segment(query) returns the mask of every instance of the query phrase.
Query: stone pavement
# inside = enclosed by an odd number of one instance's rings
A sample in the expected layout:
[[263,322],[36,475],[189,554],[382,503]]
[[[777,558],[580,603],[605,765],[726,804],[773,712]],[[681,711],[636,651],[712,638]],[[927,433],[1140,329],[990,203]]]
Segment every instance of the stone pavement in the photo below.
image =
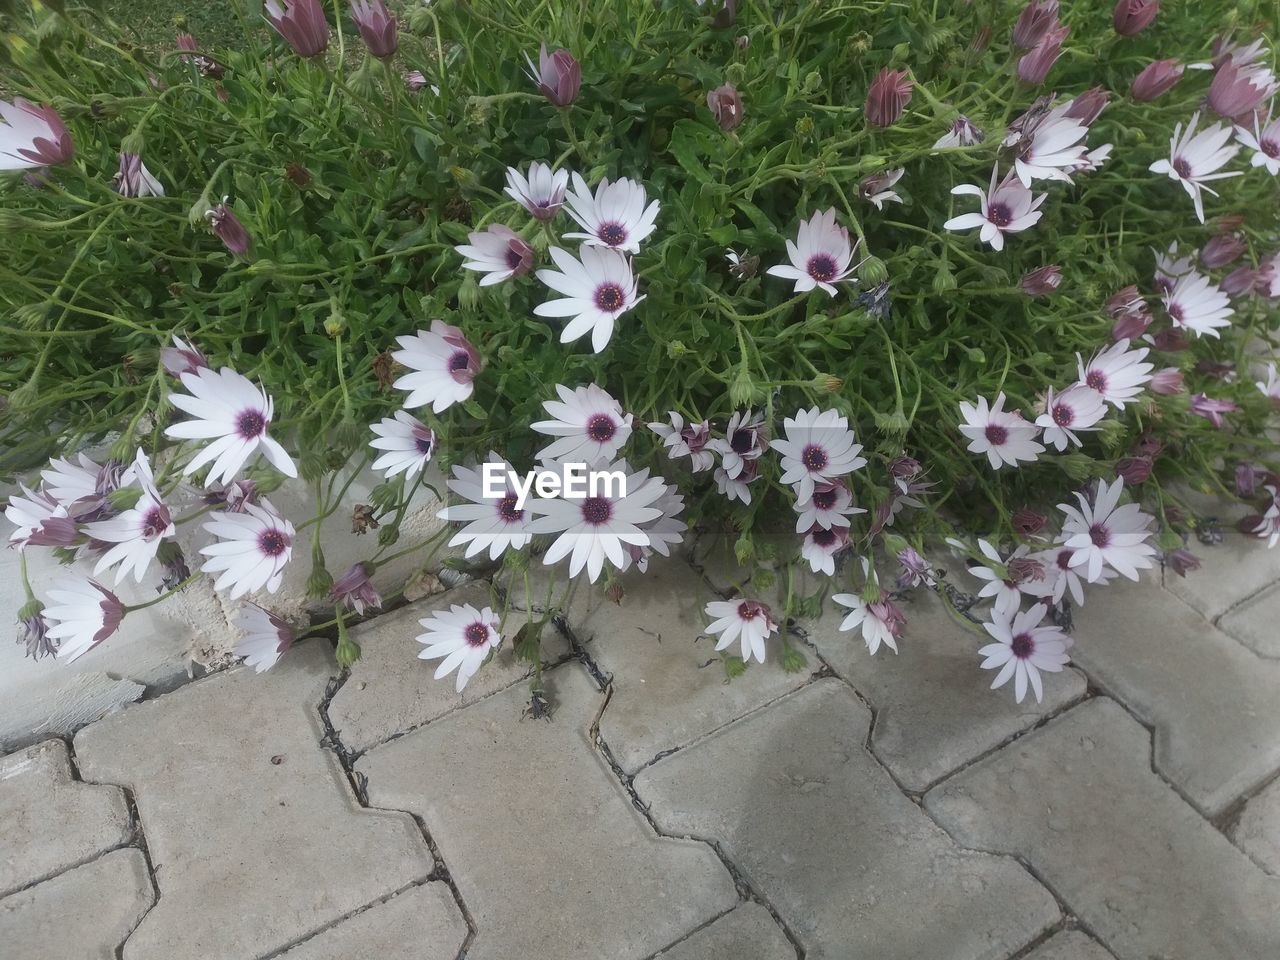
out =
[[482,960],[1253,960],[1280,959],[1280,550],[1267,552],[1230,535],[1192,579],[1093,590],[1075,617],[1074,669],[1047,679],[1045,703],[1017,703],[976,668],[982,637],[953,620],[930,593],[903,604],[910,622],[899,653],[868,656],[860,639],[838,632],[836,612],[794,625],[791,641],[807,661],[797,673],[781,670],[782,637],[770,641],[770,662],[730,681],[702,630],[701,606],[741,575],[680,560],[654,564],[648,578],[628,577],[621,606],[582,591],[544,638],[544,683],[555,709],[549,721],[525,716],[530,671],[506,645],[460,697],[416,657],[416,619],[450,603],[488,599],[488,585],[468,584],[359,626],[364,659],[342,676],[325,641],[302,643],[268,674],[226,670],[110,714],[66,740],[50,739],[0,758],[0,955],[5,960]]

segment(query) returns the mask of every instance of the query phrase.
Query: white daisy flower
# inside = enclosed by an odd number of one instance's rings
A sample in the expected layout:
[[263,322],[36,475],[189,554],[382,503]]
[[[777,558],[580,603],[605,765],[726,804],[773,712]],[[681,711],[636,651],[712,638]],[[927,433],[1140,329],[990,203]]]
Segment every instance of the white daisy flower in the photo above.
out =
[[951,193],[957,195],[976,195],[980,201],[980,212],[963,214],[948,220],[943,224],[944,229],[956,231],[980,228],[979,238],[997,251],[1003,250],[1005,234],[1024,231],[1034,225],[1043,216],[1039,208],[1047,198],[1047,193],[1036,196],[1017,179],[1012,171],[998,184],[998,163],[992,170],[989,192],[974,184],[960,184],[952,188]]
[[33,104],[17,96],[10,102],[0,99],[0,171],[37,168],[69,162],[74,152],[72,139],[63,121],[52,107]]
[[850,278],[853,270],[852,257],[857,245],[850,245],[847,228],[836,224],[834,207],[826,211],[814,213],[808,221],[800,221],[796,243],[788,239],[785,244],[791,264],[778,264],[765,271],[771,275],[795,281],[794,293],[799,294],[820,288],[833,297],[838,293],[835,284]]
[[190,343],[176,335],[172,335],[172,346],[165,346],[160,349],[160,361],[166,372],[175,377],[179,377],[185,373],[193,373],[200,369],[208,367],[208,363],[202,352]]
[[798,503],[807,503],[812,496],[816,483],[832,481],[864,466],[867,460],[859,455],[862,449],[846,419],[833,409],[820,411],[816,405],[808,410],[801,410],[793,417],[784,420],[783,427],[786,439],[775,439],[771,444],[781,455],[782,475],[779,482],[794,485]]
[[470,557],[488,549],[490,560],[497,560],[508,549],[520,550],[530,542],[532,535],[528,532],[529,512],[517,506],[519,498],[510,481],[512,470],[510,464],[495,452],[489,452],[488,463],[502,465],[502,478],[497,497],[486,497],[483,469],[456,465],[452,467],[452,478],[447,481],[448,488],[464,502],[451,504],[438,512],[437,516],[449,522],[466,524],[449,541],[449,547],[466,545],[465,556]]
[[48,625],[46,636],[58,642],[57,658],[70,663],[99,645],[116,631],[126,612],[124,605],[114,594],[94,581],[81,575],[71,574],[60,577],[48,590],[49,602],[42,613]]
[[849,528],[842,526],[834,526],[826,528],[816,524],[807,530],[802,544],[801,555],[810,565],[813,572],[833,576],[835,572],[835,557],[849,547]]
[[479,354],[463,335],[461,329],[439,320],[433,320],[429,331],[418,330],[415,337],[396,337],[401,349],[391,354],[393,360],[410,369],[410,373],[404,374],[394,381],[393,388],[409,391],[403,405],[409,410],[429,404],[436,415],[456,403],[462,403],[471,397],[474,390],[473,381],[482,368]]
[[1280,116],[1272,118],[1270,112],[1265,123],[1255,113],[1252,130],[1240,125],[1235,125],[1235,133],[1238,141],[1253,151],[1250,161],[1252,167],[1264,167],[1273,177],[1280,173]]
[[902,203],[902,198],[892,189],[905,173],[905,168],[897,168],[870,175],[859,182],[859,193],[863,200],[875,206],[877,210],[883,210],[885,204],[891,202]]
[[41,545],[39,535],[51,520],[66,520],[67,509],[43,491],[33,491],[19,483],[23,496],[9,495],[4,516],[17,528],[10,534],[10,545],[21,551],[34,539],[36,545]]
[[[1032,595],[1046,599],[1056,606],[1061,605],[1068,591],[1077,606],[1083,606],[1085,601],[1083,588],[1085,583],[1080,574],[1080,570],[1070,565],[1076,550],[1060,545],[1054,548],[1032,555],[1044,564],[1047,575],[1040,588],[1034,591],[1025,591]],[[1112,571],[1104,567],[1096,583],[1103,586],[1117,575]]]
[[1076,551],[1070,561],[1070,567],[1085,567],[1085,578],[1091,583],[1100,580],[1104,565],[1131,580],[1138,580],[1138,570],[1152,567],[1157,548],[1149,542],[1151,534],[1149,527],[1155,518],[1142,512],[1136,503],[1118,505],[1124,486],[1122,478],[1118,477],[1110,485],[1100,482],[1092,505],[1083,494],[1077,494],[1079,509],[1068,504],[1057,505],[1068,516],[1063,526],[1064,546]]
[[668,457],[673,460],[687,456],[691,459],[690,470],[695,473],[710,469],[714,464],[714,450],[708,448],[710,439],[710,423],[705,420],[700,423],[691,422],[686,426],[683,416],[675,411],[669,411],[669,423],[657,422],[647,423],[648,428],[661,438]]
[[625,482],[620,485],[606,485],[594,495],[572,500],[558,498],[534,500],[529,506],[535,517],[529,524],[529,531],[536,534],[558,534],[542,559],[549,566],[570,555],[569,576],[574,577],[585,570],[591,583],[598,579],[606,560],[620,570],[630,564],[625,552],[625,546],[651,546],[651,537],[641,528],[662,516],[662,510],[653,504],[665,493],[665,485],[655,478],[649,478],[647,471],[632,473],[624,460],[598,468],[609,473],[622,472]]
[[84,507],[96,508],[107,491],[104,487],[114,488],[119,480],[119,471],[110,471],[114,475],[109,479],[104,475],[105,468],[80,452],[77,456],[78,463],[73,463],[66,459],[58,458],[52,459],[48,468],[41,471],[43,493],[78,516]]
[[1067,102],[1052,110],[1028,132],[1023,135],[1019,143],[1015,163],[1016,173],[1023,186],[1029,188],[1034,180],[1045,179],[1071,182],[1069,172],[1087,163],[1084,139],[1088,132],[1088,126],[1065,114],[1072,104]]
[[761,663],[765,662],[766,651],[765,642],[777,629],[768,605],[754,600],[740,599],[727,601],[709,601],[704,608],[705,615],[712,619],[704,632],[708,635],[719,635],[715,649],[721,651],[731,647],[736,640],[740,643],[741,657],[744,661],[756,660]]
[[261,673],[271,668],[290,647],[294,641],[293,629],[283,619],[251,602],[246,602],[238,610],[235,622],[246,634],[235,643],[233,654],[243,659],[245,664],[254,668],[256,673]]
[[[851,610],[839,625],[839,631],[853,631],[861,627],[862,636],[870,655],[877,653],[882,643],[896,654],[898,650],[896,642],[901,635],[906,623],[903,613],[878,586],[878,576],[871,573],[867,588],[878,595],[878,599],[869,602],[864,595],[849,593],[833,594],[832,601]],[[869,568],[864,558],[863,563],[864,574]]]
[[110,518],[85,524],[85,533],[92,539],[115,545],[100,556],[92,572],[96,575],[117,564],[116,579],[117,586],[131,569],[135,582],[141,582],[143,575],[156,554],[163,539],[174,535],[176,530],[169,511],[160,498],[148,459],[143,451],[139,448],[132,469],[132,477],[142,492],[134,507]]
[[764,422],[762,417],[757,417],[752,409],[735,412],[729,420],[724,439],[715,438],[708,443],[709,448],[720,454],[723,471],[731,479],[738,477],[748,462],[757,460],[769,447],[769,441],[764,437],[763,430]]
[[1177,124],[1170,142],[1170,158],[1159,160],[1149,166],[1150,172],[1162,173],[1181,184],[1192,199],[1199,222],[1204,223],[1202,192],[1207,192],[1214,196],[1219,195],[1205,184],[1211,181],[1241,175],[1243,171],[1217,172],[1240,151],[1240,145],[1227,145],[1232,135],[1232,127],[1216,123],[1195,134],[1201,116],[1198,112],[1193,115],[1184,134],[1182,124]]
[[1170,243],[1167,252],[1162,252],[1153,248],[1152,252],[1155,258],[1154,282],[1159,289],[1166,292],[1172,288],[1178,278],[1194,270],[1196,263],[1195,254],[1179,257],[1179,243],[1175,240]]
[[738,475],[731,478],[723,467],[717,467],[713,475],[719,493],[731,500],[738,500],[749,506],[752,501],[752,494],[749,486],[758,476],[758,462],[754,460],[744,462]]
[[1280,379],[1278,375],[1276,362],[1272,361],[1268,364],[1266,381],[1256,381],[1255,385],[1262,394],[1271,400],[1273,404],[1280,404]]
[[580,249],[579,258],[557,247],[552,247],[549,252],[559,271],[537,270],[537,278],[553,290],[564,295],[563,299],[550,300],[535,307],[534,314],[545,317],[572,317],[561,333],[560,343],[570,343],[590,332],[593,352],[600,353],[611,339],[617,318],[646,298],[638,293],[630,261],[621,252],[605,247],[585,246]]
[[519,203],[536,219],[542,222],[550,222],[564,205],[569,174],[567,170],[554,171],[545,164],[535,161],[530,165],[527,179],[517,168],[508,168],[506,172],[507,186],[504,191]]
[[813,492],[809,500],[804,503],[797,502],[794,506],[798,514],[796,528],[798,534],[816,526],[826,529],[837,527],[849,528],[851,515],[866,513],[863,509],[854,507],[852,495],[848,485],[840,479],[828,482],[815,483]]
[[456,692],[461,693],[469,680],[489,656],[502,642],[499,617],[489,606],[479,609],[469,604],[463,605],[453,604],[448,611],[437,611],[429,618],[420,619],[420,624],[427,630],[415,639],[425,646],[417,658],[425,660],[442,659],[433,676],[437,680],[456,670]]
[[1095,172],[1109,159],[1114,148],[1113,144],[1107,143],[1085,153],[1079,162],[1070,168],[1068,172],[1072,174]]
[[1231,326],[1231,322],[1228,318],[1234,314],[1228,295],[1208,277],[1193,270],[1178,278],[1174,285],[1162,298],[1166,311],[1175,327],[1190,330],[1198,336],[1208,335],[1216,338],[1220,337],[1219,329]]
[[934,150],[974,145],[985,141],[985,133],[974,125],[967,117],[960,115],[955,120],[947,132],[932,145]]
[[538,451],[537,458],[543,462],[581,462],[590,466],[601,461],[612,460],[631,436],[633,415],[624,413],[617,401],[595,383],[572,390],[562,384],[556,386],[560,401],[544,401],[543,407],[553,419],[530,424],[533,431],[561,438]]
[[186,465],[182,474],[187,477],[212,461],[204,482],[205,488],[216,482],[228,483],[233,480],[254,452],[261,452],[274,467],[290,478],[297,477],[297,468],[282,446],[266,434],[273,415],[273,400],[244,376],[225,366],[220,372],[205,368],[181,374],[181,382],[190,395],[175,393],[170,396],[171,404],[194,418],[169,426],[165,431],[167,436],[183,439],[211,440]]
[[[670,557],[670,548],[683,542],[687,524],[678,517],[684,508],[684,499],[674,485],[663,483],[664,492],[653,504],[661,513],[655,520],[639,525],[641,530],[648,535],[650,542],[648,546],[627,545],[623,555],[630,561],[634,561],[640,573],[646,573],[648,568],[648,558],[654,551],[665,557]],[[648,471],[643,469],[637,475],[647,477]]]
[[979,655],[985,658],[981,665],[982,670],[1000,668],[991,686],[995,690],[1013,677],[1015,682],[1015,699],[1018,704],[1023,701],[1029,682],[1038,703],[1044,698],[1040,671],[1059,673],[1070,659],[1067,652],[1071,640],[1055,625],[1040,625],[1048,609],[1046,604],[1038,604],[1025,611],[996,609],[991,620],[982,625],[995,641],[980,648]]
[[455,250],[466,259],[462,265],[466,269],[485,273],[478,283],[482,287],[498,284],[513,277],[527,274],[534,264],[533,248],[516,233],[504,225],[492,224],[483,231],[475,231],[468,234],[468,244],[456,246]]
[[[1024,594],[1039,595],[1047,584],[1047,569],[1043,561],[1030,556],[1030,546],[1020,545],[1005,559],[989,541],[978,539],[977,544],[980,551],[989,563],[972,562],[968,567],[968,572],[984,583],[977,596],[991,599],[996,610],[1001,612],[1015,610],[1020,606]],[[969,549],[960,541],[948,539],[949,543],[966,551]]]
[[586,245],[612,248],[625,253],[638,254],[641,242],[653,232],[660,201],[654,200],[646,205],[647,196],[643,185],[625,177],[611,183],[606,177],[599,183],[593,196],[585,180],[575,171],[572,175],[573,187],[567,194],[567,212],[585,233],[565,233],[564,238],[582,240]]
[[376,438],[368,445],[383,452],[372,464],[372,469],[385,471],[387,480],[403,472],[409,480],[423,470],[435,451],[436,439],[433,431],[407,412],[402,410],[396,412],[394,418],[384,418],[378,423],[369,425]]
[[205,573],[218,574],[214,584],[215,591],[230,588],[230,599],[237,599],[247,592],[264,588],[273,594],[278,589],[283,577],[283,569],[291,557],[296,528],[287,520],[280,516],[265,498],[257,504],[245,504],[242,512],[221,512],[203,526],[204,530],[219,538],[219,542],[202,547],[199,552],[209,557],[201,569]]
[[1142,362],[1150,350],[1145,347],[1129,351],[1129,339],[1121,339],[1097,354],[1086,365],[1077,353],[1079,383],[1097,391],[1104,401],[1120,409],[1140,395],[1144,387],[1152,378],[1153,364]]
[[1002,391],[990,407],[985,397],[978,397],[976,405],[962,401],[959,407],[965,422],[959,425],[959,431],[971,441],[967,448],[970,453],[986,453],[992,469],[998,470],[1005,465],[1017,467],[1021,461],[1034,462],[1045,448],[1035,440],[1038,430],[1035,424],[1025,420],[1019,411],[1004,411],[1005,396]]
[[1036,419],[1035,424],[1043,428],[1043,441],[1061,451],[1065,451],[1068,445],[1081,446],[1082,442],[1075,431],[1096,431],[1096,424],[1102,420],[1106,412],[1106,406],[1101,393],[1086,384],[1075,384],[1059,392],[1049,387],[1045,402],[1045,412]]

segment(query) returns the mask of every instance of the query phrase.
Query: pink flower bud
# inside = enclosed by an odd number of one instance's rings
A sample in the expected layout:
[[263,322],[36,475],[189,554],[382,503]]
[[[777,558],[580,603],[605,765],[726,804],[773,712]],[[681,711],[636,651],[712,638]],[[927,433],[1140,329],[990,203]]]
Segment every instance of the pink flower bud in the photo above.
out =
[[1237,259],[1246,249],[1245,241],[1238,235],[1227,233],[1215,236],[1208,241],[1200,253],[1200,260],[1206,268],[1215,269],[1225,266]]
[[1220,284],[1221,289],[1231,297],[1238,298],[1252,294],[1256,290],[1259,283],[1259,277],[1257,271],[1246,265],[1238,268],[1224,277]]
[[272,26],[299,56],[309,58],[317,56],[328,48],[328,26],[321,0],[267,0],[264,6],[264,16]]
[[577,100],[581,83],[581,67],[574,57],[566,50],[558,49],[549,55],[545,43],[540,46],[539,65],[535,68],[531,58],[526,56],[530,75],[548,101],[559,107],[569,106]]
[[1050,264],[1029,272],[1022,277],[1020,287],[1026,295],[1033,298],[1044,296],[1054,291],[1061,284],[1063,277],[1059,266]]
[[69,162],[74,154],[73,141],[62,119],[51,107],[35,105],[20,97],[16,97],[11,104],[0,99],[0,170],[14,170],[57,165]]
[[1156,372],[1149,384],[1149,389],[1155,394],[1168,396],[1177,395],[1185,390],[1183,379],[1183,372],[1177,368],[1170,367],[1162,369]]
[[382,609],[382,598],[370,579],[370,569],[363,563],[356,563],[333,584],[329,596],[329,601],[336,604],[341,603],[354,610],[359,616],[364,614],[366,606],[375,609]]
[[1202,393],[1191,396],[1189,405],[1191,412],[1208,420],[1218,429],[1222,429],[1224,425],[1222,414],[1238,411],[1239,407],[1230,401],[1213,399]]
[[1059,24],[1050,28],[1030,51],[1019,59],[1016,69],[1018,80],[1034,85],[1042,83],[1046,78],[1050,70],[1062,53],[1061,46],[1071,30],[1067,24]]
[[1093,123],[1107,105],[1109,101],[1110,93],[1104,87],[1096,86],[1073,98],[1067,110],[1063,113],[1065,117],[1077,120],[1080,124],[1087,127]]
[[1159,0],[1118,0],[1113,12],[1113,25],[1117,33],[1123,36],[1134,36],[1150,25],[1157,15],[1159,8]]
[[1135,455],[1145,456],[1154,459],[1164,448],[1164,444],[1153,434],[1148,431],[1141,434],[1135,444],[1133,450]]
[[1144,307],[1121,316],[1114,323],[1111,332],[1112,341],[1126,339],[1131,341],[1138,340],[1154,320]]
[[1152,340],[1154,348],[1159,351],[1172,353],[1184,351],[1189,348],[1189,341],[1186,332],[1181,328],[1169,327],[1158,332]]
[[398,46],[397,22],[386,6],[384,0],[351,0],[352,19],[371,54],[376,58],[385,59],[394,55]]
[[1143,69],[1134,79],[1130,88],[1130,95],[1137,101],[1144,102],[1153,100],[1167,92],[1179,81],[1185,68],[1172,58],[1153,62]]
[[1256,481],[1266,473],[1258,469],[1252,462],[1242,461],[1235,467],[1235,487],[1238,497],[1249,498],[1255,495]]
[[1185,548],[1179,548],[1167,554],[1165,558],[1166,564],[1178,575],[1185,578],[1187,573],[1197,571],[1201,566],[1201,562],[1195,555]]
[[1207,94],[1207,102],[1212,109],[1224,118],[1235,119],[1253,111],[1273,92],[1269,71],[1252,64],[1239,65],[1228,59],[1216,71]]
[[874,126],[888,127],[899,119],[910,99],[914,82],[908,78],[908,71],[895,71],[889,68],[883,68],[873,81],[869,90],[865,108],[866,120]]
[[1021,537],[1028,538],[1035,536],[1047,525],[1047,517],[1043,514],[1028,508],[1023,508],[1016,511],[1012,517],[1012,523],[1015,530]]
[[252,241],[246,229],[226,204],[220,204],[207,213],[211,228],[230,252],[238,256],[242,256],[248,253]]
[[1058,0],[1032,0],[1022,11],[1014,27],[1012,34],[1012,43],[1016,48],[1027,50],[1034,48],[1051,28],[1057,25],[1059,5]]
[[195,38],[192,34],[185,32],[180,32],[176,34],[175,43],[177,50],[188,52],[196,52],[198,48]]
[[710,91],[707,95],[707,104],[720,128],[725,131],[731,131],[739,126],[743,118],[743,109],[742,100],[737,90],[730,83],[726,83],[721,86]]
[[984,24],[979,29],[974,36],[970,44],[970,50],[976,53],[980,53],[986,50],[989,46],[992,39],[993,31],[990,24]]
[[1137,485],[1146,481],[1151,475],[1153,463],[1149,457],[1140,456],[1123,458],[1116,462],[1116,474],[1123,479],[1126,485]]

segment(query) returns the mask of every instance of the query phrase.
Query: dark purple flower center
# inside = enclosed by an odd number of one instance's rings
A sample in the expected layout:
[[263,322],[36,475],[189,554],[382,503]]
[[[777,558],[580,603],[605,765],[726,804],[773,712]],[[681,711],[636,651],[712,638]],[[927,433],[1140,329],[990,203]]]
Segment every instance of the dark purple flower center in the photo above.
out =
[[1056,560],[1056,564],[1059,569],[1065,571],[1069,569],[1071,560],[1074,554],[1073,551],[1064,549],[1057,554]]
[[1094,524],[1089,531],[1091,541],[1094,546],[1101,548],[1107,547],[1110,541],[1110,534],[1106,527],[1100,524]]
[[625,301],[625,294],[621,287],[612,283],[606,283],[599,286],[596,291],[594,300],[596,307],[605,312],[613,312],[621,309]]
[[428,434],[415,434],[415,446],[418,453],[424,456],[430,456],[433,450],[434,444],[434,439],[432,435]]
[[452,372],[464,370],[470,366],[471,360],[470,355],[465,351],[459,350],[450,357],[448,364],[448,369]]
[[523,517],[524,511],[517,508],[517,497],[513,494],[509,494],[499,501],[498,508],[498,514],[505,521],[514,523],[519,521]]
[[810,444],[803,449],[801,460],[806,469],[813,472],[824,470],[828,465],[829,459],[825,450],[818,445]]
[[289,539],[282,531],[272,528],[261,533],[258,540],[260,549],[263,554],[270,557],[276,557],[282,554],[289,546]]
[[834,531],[830,529],[823,529],[819,528],[811,533],[811,537],[814,543],[821,547],[826,548],[832,546],[836,541],[836,535]]
[[741,456],[751,451],[754,446],[754,431],[747,429],[739,429],[734,431],[730,439],[730,446],[733,451]]
[[989,424],[985,429],[985,436],[989,443],[994,446],[999,446],[1005,444],[1008,440],[1008,430],[1003,426],[996,424]]
[[1022,633],[1013,637],[1011,644],[1012,651],[1014,656],[1020,659],[1027,659],[1034,652],[1035,644],[1031,635],[1027,633]]
[[150,539],[160,535],[169,523],[169,514],[163,507],[154,506],[143,517],[143,534],[144,538]]
[[627,240],[627,231],[623,226],[615,222],[608,222],[600,225],[597,232],[597,236],[609,246],[614,247],[621,245]]
[[489,628],[486,624],[479,622],[474,622],[466,627],[464,631],[464,636],[467,643],[472,647],[482,647],[489,641]]
[[1172,320],[1182,324],[1184,318],[1184,312],[1182,306],[1177,303],[1172,303],[1167,306],[1167,311]]
[[1105,391],[1107,386],[1107,381],[1106,377],[1101,371],[1095,370],[1089,370],[1086,375],[1085,380],[1085,384],[1089,387],[1101,393]]
[[519,269],[523,266],[524,260],[524,255],[520,250],[513,246],[508,246],[506,257],[506,264],[509,269],[514,271]]
[[812,497],[813,504],[817,509],[826,511],[832,509],[836,501],[837,493],[835,489],[815,491]]
[[243,439],[254,439],[264,432],[267,423],[261,411],[248,410],[241,412],[237,418],[237,431]]
[[1008,226],[1012,221],[1012,212],[1006,203],[994,203],[989,205],[987,215],[987,220],[992,224],[1000,228]]
[[761,614],[761,609],[759,604],[749,601],[740,604],[737,611],[740,618],[745,621],[751,621]]
[[1191,175],[1191,167],[1188,161],[1182,157],[1177,157],[1172,161],[1172,166],[1175,172],[1183,179],[1189,179]]
[[1056,404],[1053,409],[1052,414],[1053,421],[1057,426],[1064,427],[1072,423],[1074,419],[1074,415],[1072,409],[1064,404]]
[[1280,157],[1280,141],[1277,141],[1263,138],[1259,143],[1261,150],[1267,157],[1274,158]]
[[613,439],[617,431],[617,426],[613,418],[606,414],[597,414],[590,417],[586,426],[586,433],[594,442],[605,443]]
[[589,497],[583,500],[581,508],[582,516],[586,523],[597,526],[607,523],[612,515],[612,504],[608,499],[600,497]]
[[807,271],[812,278],[819,282],[829,282],[837,275],[837,263],[829,254],[817,254],[810,258],[807,265]]

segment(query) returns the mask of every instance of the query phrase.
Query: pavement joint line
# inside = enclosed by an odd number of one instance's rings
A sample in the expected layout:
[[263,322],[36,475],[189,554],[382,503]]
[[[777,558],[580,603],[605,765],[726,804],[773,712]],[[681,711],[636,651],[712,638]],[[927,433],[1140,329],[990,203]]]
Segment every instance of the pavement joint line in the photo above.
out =
[[1022,960],[1033,955],[1039,949],[1059,934],[1077,930],[1083,933],[1088,933],[1079,924],[1078,919],[1069,914],[1057,923],[1053,925],[1032,941],[1016,952],[1009,960]]
[[661,948],[649,956],[648,960],[656,960],[664,953],[687,941],[713,924],[726,917],[735,910],[742,906],[743,900],[735,905],[717,914]]

